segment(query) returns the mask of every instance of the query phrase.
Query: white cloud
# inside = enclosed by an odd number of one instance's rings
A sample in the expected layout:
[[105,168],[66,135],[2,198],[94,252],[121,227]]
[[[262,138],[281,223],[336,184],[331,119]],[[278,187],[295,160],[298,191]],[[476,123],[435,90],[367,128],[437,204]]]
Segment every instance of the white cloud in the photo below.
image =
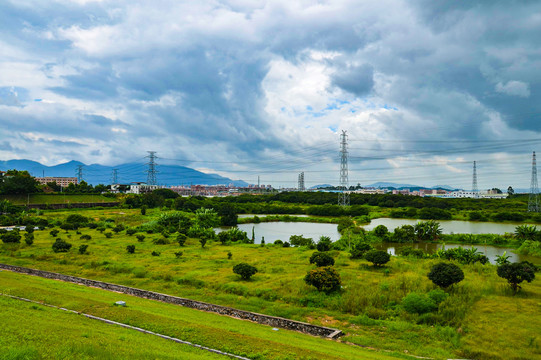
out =
[[530,91],[529,84],[524,82],[512,80],[504,84],[500,81],[496,86],[496,91],[502,93],[513,96],[525,97],[526,98],[530,96]]

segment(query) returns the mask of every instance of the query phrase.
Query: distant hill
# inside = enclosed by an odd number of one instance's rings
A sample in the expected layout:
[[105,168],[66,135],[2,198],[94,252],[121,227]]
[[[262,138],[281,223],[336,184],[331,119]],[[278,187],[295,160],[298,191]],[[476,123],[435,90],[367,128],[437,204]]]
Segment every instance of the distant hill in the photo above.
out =
[[376,183],[364,186],[362,187],[377,188],[390,188],[390,187],[398,189],[403,188],[424,188],[417,185],[405,184],[401,184],[389,182],[376,182]]
[[333,187],[333,185],[327,184],[323,184],[319,185],[312,186],[308,189],[317,189],[324,188]]
[[[142,163],[128,163],[112,166],[108,166],[97,164],[86,165],[78,161],[72,161],[52,166],[47,166],[35,161],[27,160],[10,160],[6,161],[0,161],[0,170],[6,171],[10,169],[25,170],[35,177],[51,176],[60,177],[76,177],[76,170],[78,165],[83,165],[83,178],[87,183],[95,185],[100,184],[112,184],[113,169],[117,169],[117,179],[119,183],[128,184],[132,182],[146,182],[147,178],[147,165]],[[234,180],[215,174],[208,174],[187,167],[176,165],[157,165],[157,176],[158,184],[167,186],[176,185],[188,185],[192,184],[207,185],[234,184],[234,186],[246,186],[249,184],[241,180]]]

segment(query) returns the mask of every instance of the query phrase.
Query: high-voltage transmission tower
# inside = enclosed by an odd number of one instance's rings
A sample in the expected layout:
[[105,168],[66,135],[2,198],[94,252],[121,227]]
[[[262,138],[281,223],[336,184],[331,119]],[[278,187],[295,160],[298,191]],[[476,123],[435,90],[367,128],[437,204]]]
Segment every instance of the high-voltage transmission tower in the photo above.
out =
[[157,185],[157,179],[156,174],[159,172],[155,169],[157,165],[155,161],[157,157],[155,151],[147,151],[149,154],[148,159],[149,157],[149,161],[147,164],[149,167],[147,171],[148,174],[147,179],[147,185]]
[[118,182],[118,169],[113,169],[112,172],[112,184],[117,184]]
[[534,150],[532,160],[532,167],[531,182],[529,198],[528,207],[528,212],[539,212],[539,199],[538,192],[539,194],[537,177],[536,156]]
[[476,161],[474,161],[473,164],[473,173],[472,188],[472,192],[474,197],[478,197],[478,189],[477,178],[477,174]]
[[350,204],[350,199],[348,191],[349,188],[348,183],[348,161],[347,138],[346,130],[342,130],[342,134],[340,136],[340,143],[341,147],[340,154],[341,158],[340,171],[339,195],[338,204],[342,206],[346,206]]
[[76,174],[77,178],[77,182],[80,184],[83,179],[83,165],[77,165]]
[[305,191],[304,174],[304,172],[301,172],[298,177],[298,190],[301,191]]

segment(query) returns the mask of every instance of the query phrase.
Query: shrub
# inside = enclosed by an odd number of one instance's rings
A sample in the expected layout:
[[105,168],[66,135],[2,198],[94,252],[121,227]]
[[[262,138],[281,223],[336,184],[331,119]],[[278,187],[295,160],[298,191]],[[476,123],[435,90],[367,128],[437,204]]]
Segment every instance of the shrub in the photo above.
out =
[[507,280],[510,285],[515,293],[522,287],[518,285],[524,281],[531,282],[535,277],[536,267],[532,264],[526,261],[521,261],[523,262],[517,263],[505,264],[498,266],[497,271],[498,276]]
[[34,234],[32,233],[25,233],[24,238],[25,236],[25,243],[28,245],[32,245],[34,241]]
[[366,243],[356,243],[350,253],[350,258],[353,259],[359,259],[363,258],[366,253],[367,252],[373,249],[371,245]]
[[117,234],[125,229],[124,225],[120,224],[116,225],[112,230],[116,233],[117,233]]
[[66,223],[77,224],[85,224],[89,222],[89,219],[86,217],[82,215],[78,214],[72,214],[68,216],[65,221]]
[[161,238],[153,240],[153,244],[160,245],[165,245],[169,243],[168,239],[164,238]]
[[7,243],[20,243],[21,237],[18,230],[11,230],[1,235],[2,241],[2,242]]
[[386,237],[389,233],[388,228],[384,225],[379,225],[375,227],[373,231],[376,236],[382,238]]
[[136,237],[139,242],[143,242],[145,238],[145,235],[141,234],[137,234],[139,235],[136,235]]
[[437,309],[437,305],[435,301],[431,298],[425,294],[419,294],[412,292],[402,299],[402,307],[409,313],[413,313],[422,314],[426,313],[431,312]]
[[182,257],[183,253],[182,251],[179,251],[174,253],[176,257],[177,258],[178,258]]
[[433,290],[432,290],[427,294],[429,298],[430,298],[438,305],[442,302],[446,300],[449,296],[450,295],[441,289],[435,289]]
[[326,267],[319,267],[311,271],[305,276],[304,281],[309,285],[316,287],[318,291],[323,291],[329,293],[340,289],[341,283],[341,279],[339,274],[331,265]]
[[426,257],[429,255],[426,253],[421,249],[416,249],[412,247],[404,247],[406,248],[402,248],[399,252],[399,255],[404,256],[408,256],[421,259]]
[[284,242],[282,246],[282,247],[286,248],[290,247],[290,243],[288,242]]
[[79,252],[79,254],[85,254],[88,248],[88,245],[84,244],[82,245],[80,245],[78,250]]
[[162,254],[160,252],[154,251],[150,254],[153,256],[159,256]]
[[202,248],[204,248],[204,247],[207,242],[207,238],[205,237],[203,237],[199,239],[199,241],[201,245]]
[[126,250],[129,254],[133,254],[135,251],[135,245],[128,245],[126,248]]
[[141,215],[146,215],[147,207],[148,206],[145,205],[141,206]]
[[129,228],[126,230],[126,234],[130,236],[134,235],[137,231],[137,229],[135,228]]
[[232,257],[233,255],[233,254],[229,251],[227,254],[228,258],[229,261]]
[[53,237],[56,237],[58,235],[59,231],[58,229],[55,229],[51,230],[49,234]]
[[332,243],[330,237],[326,236],[321,236],[316,246],[317,250],[321,252],[329,251],[331,248]]
[[276,245],[282,245],[283,247],[283,241],[278,239],[279,240],[275,240],[274,243]]
[[372,262],[375,267],[380,266],[385,264],[390,261],[390,254],[385,251],[381,250],[370,250],[364,256],[367,261]]
[[309,246],[313,244],[313,239],[311,238],[305,238],[301,235],[291,235],[289,241],[291,245],[296,246]]
[[104,234],[106,238],[110,238],[114,235],[110,232],[105,232]]
[[57,238],[55,242],[53,243],[52,248],[55,253],[62,252],[67,252],[71,249],[72,245],[72,244],[66,242],[60,238]]
[[187,236],[185,234],[179,233],[176,238],[176,240],[179,245],[180,246],[184,246],[185,242],[186,242]]
[[437,264],[432,267],[430,273],[429,271],[428,277],[433,283],[443,288],[446,288],[450,286],[463,280],[464,278],[464,274],[462,270],[456,264],[442,262]]
[[249,280],[251,276],[258,272],[257,268],[246,263],[239,263],[233,267],[233,272],[236,274],[240,275],[243,280]]
[[83,234],[85,235],[81,235],[80,239],[83,240],[91,240],[91,236],[87,234]]
[[310,264],[315,264],[317,267],[330,266],[334,265],[335,261],[334,258],[327,253],[325,252],[314,252],[311,256],[309,262],[310,260]]

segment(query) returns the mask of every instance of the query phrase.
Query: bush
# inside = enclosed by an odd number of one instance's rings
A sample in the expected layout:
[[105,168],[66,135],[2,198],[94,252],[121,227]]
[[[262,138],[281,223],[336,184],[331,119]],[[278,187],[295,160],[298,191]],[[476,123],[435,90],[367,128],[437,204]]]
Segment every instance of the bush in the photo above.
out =
[[384,225],[379,225],[375,227],[373,231],[376,236],[382,238],[386,237],[389,233],[388,228]]
[[21,237],[18,230],[12,230],[2,234],[1,239],[2,237],[2,242],[7,243],[20,243]]
[[325,252],[314,252],[311,256],[309,262],[310,260],[310,264],[316,264],[317,267],[330,266],[334,265],[335,261],[334,258],[327,253]]
[[165,238],[161,238],[153,240],[153,244],[160,245],[165,245],[169,243],[169,240]]
[[515,293],[522,287],[518,285],[524,281],[531,282],[535,277],[536,267],[532,264],[526,261],[523,261],[519,263],[503,264],[497,268],[497,273],[499,277],[506,279],[512,288]]
[[309,285],[316,287],[318,291],[323,291],[329,293],[340,289],[341,283],[341,279],[339,274],[331,265],[326,267],[319,267],[311,271],[305,276],[304,281]]
[[367,261],[372,262],[375,267],[380,266],[385,264],[390,261],[390,254],[385,251],[381,250],[370,250],[364,256]]
[[437,305],[435,301],[431,298],[425,294],[419,294],[412,292],[402,299],[402,307],[409,313],[413,313],[422,314],[426,313],[431,312],[437,309]]
[[199,241],[201,245],[202,248],[204,248],[204,247],[207,242],[207,238],[205,237],[203,237],[199,239]]
[[350,253],[350,259],[359,259],[363,258],[366,253],[367,252],[373,249],[371,245],[367,243],[356,243]]
[[110,232],[105,232],[104,234],[106,238],[110,238],[114,235]]
[[282,247],[286,248],[290,247],[290,243],[288,242],[284,242],[282,245]]
[[126,248],[127,253],[132,254],[135,252],[135,245],[128,245]]
[[233,254],[229,251],[227,254],[228,258],[229,261],[232,257],[233,255]]
[[304,238],[303,235],[291,235],[289,241],[290,244],[294,246],[308,246],[313,245],[313,239],[311,238]]
[[185,234],[179,233],[176,238],[176,240],[179,245],[180,246],[184,246],[185,242],[186,242],[187,236]]
[[412,247],[404,247],[406,248],[402,248],[399,252],[399,255],[404,256],[408,256],[421,259],[424,258],[428,257],[428,254],[426,253],[421,249],[416,249]]
[[240,275],[243,280],[249,280],[251,276],[252,276],[259,271],[254,267],[246,263],[239,263],[233,267],[233,272],[236,274]]
[[32,233],[25,233],[24,238],[25,236],[25,243],[28,245],[32,245],[34,241],[34,234]]
[[145,205],[141,206],[141,215],[146,215],[147,207],[148,206]]
[[137,234],[139,235],[136,235],[136,237],[139,242],[143,242],[145,238],[145,235],[141,234]]
[[316,246],[317,250],[321,252],[329,251],[331,248],[332,244],[331,239],[327,236],[321,236]]
[[79,254],[85,254],[88,248],[88,245],[84,244],[82,245],[80,245],[78,250],[79,252]]
[[80,239],[83,240],[91,240],[91,236],[87,234],[83,234],[85,235],[81,235]]
[[282,245],[283,247],[283,241],[278,239],[279,240],[275,240],[274,243],[276,245]]
[[124,225],[120,224],[116,225],[112,230],[116,233],[117,233],[117,234],[125,229]]
[[153,256],[159,256],[162,254],[160,252],[154,251],[150,254]]
[[55,253],[62,252],[67,252],[71,249],[72,245],[72,244],[66,242],[60,238],[57,238],[55,242],[53,243],[52,248]]
[[450,263],[441,262],[433,266],[427,277],[435,284],[443,288],[446,288],[450,286],[463,280],[464,278],[464,274],[462,270],[457,265]]
[[449,296],[450,295],[441,289],[435,289],[433,290],[432,290],[427,294],[429,298],[430,298],[438,305],[442,302],[446,300]]
[[135,228],[129,228],[126,230],[126,234],[130,236],[134,235],[137,231],[137,229]]
[[78,214],[72,214],[68,216],[65,221],[66,223],[77,224],[85,224],[89,222],[89,219],[86,217],[82,215]]
[[178,258],[182,257],[183,253],[182,251],[179,251],[174,253],[176,258]]
[[55,229],[51,230],[49,234],[53,237],[56,237],[58,235],[59,231],[58,229]]

